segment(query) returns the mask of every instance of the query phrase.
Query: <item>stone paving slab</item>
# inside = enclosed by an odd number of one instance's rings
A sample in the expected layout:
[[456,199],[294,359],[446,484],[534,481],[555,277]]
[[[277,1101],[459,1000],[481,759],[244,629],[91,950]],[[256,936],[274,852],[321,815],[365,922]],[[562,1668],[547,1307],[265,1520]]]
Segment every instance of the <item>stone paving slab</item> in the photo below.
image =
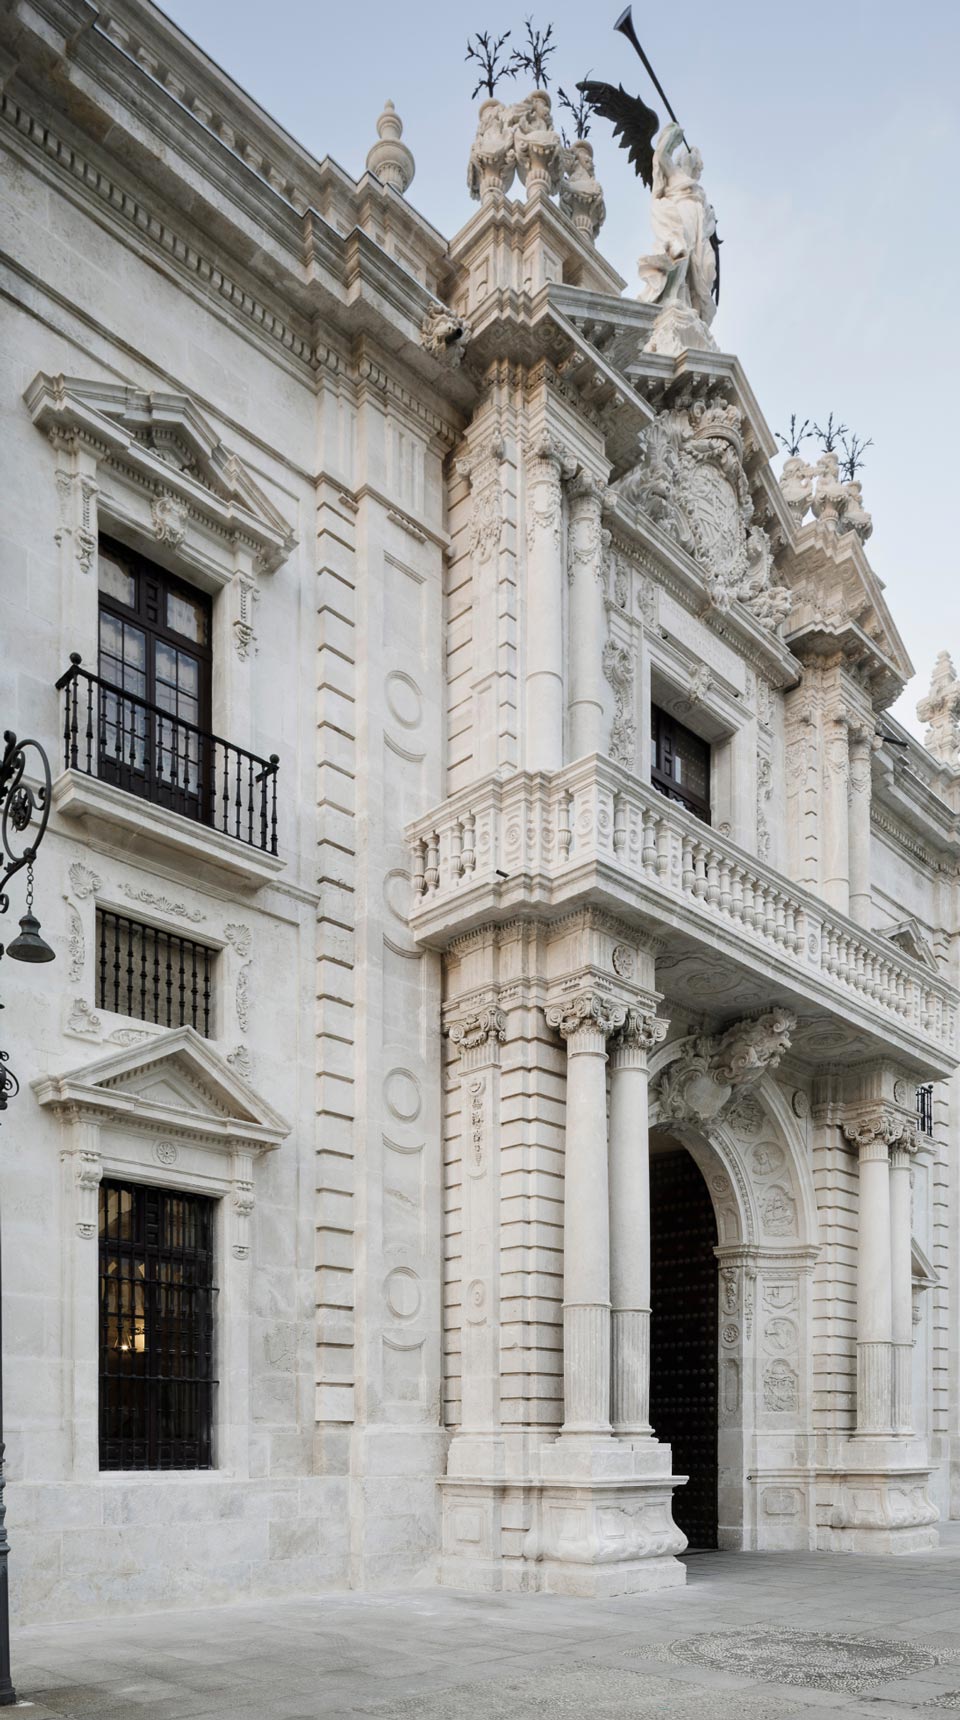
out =
[[688,1561],[688,1587],[645,1597],[595,1602],[548,1596],[478,1595],[424,1588],[401,1594],[344,1594],[37,1627],[14,1634],[14,1672],[25,1720],[345,1720],[567,1720],[876,1720],[930,1720],[960,1709],[960,1525],[948,1525],[938,1551],[905,1559],[814,1555],[697,1555]]

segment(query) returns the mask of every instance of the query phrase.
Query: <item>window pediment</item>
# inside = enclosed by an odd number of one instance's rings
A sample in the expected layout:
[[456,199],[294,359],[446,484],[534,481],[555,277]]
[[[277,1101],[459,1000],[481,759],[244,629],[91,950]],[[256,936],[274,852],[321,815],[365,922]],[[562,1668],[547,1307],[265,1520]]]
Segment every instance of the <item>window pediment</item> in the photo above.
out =
[[87,1113],[101,1121],[139,1121],[171,1132],[189,1134],[219,1144],[242,1141],[254,1151],[277,1148],[290,1131],[290,1125],[240,1077],[229,1063],[191,1027],[182,1027],[59,1075],[42,1076],[31,1084],[40,1104],[75,1114]]
[[935,974],[939,974],[939,967],[930,945],[916,920],[909,918],[883,930],[882,935],[904,952]]
[[153,495],[154,525],[159,537],[172,541],[183,534],[190,513],[220,533],[247,541],[262,572],[274,572],[286,559],[297,541],[292,528],[272,503],[239,457],[227,448],[187,396],[170,391],[145,391],[132,387],[39,372],[23,396],[35,423],[59,445],[85,444],[101,463],[131,472]]

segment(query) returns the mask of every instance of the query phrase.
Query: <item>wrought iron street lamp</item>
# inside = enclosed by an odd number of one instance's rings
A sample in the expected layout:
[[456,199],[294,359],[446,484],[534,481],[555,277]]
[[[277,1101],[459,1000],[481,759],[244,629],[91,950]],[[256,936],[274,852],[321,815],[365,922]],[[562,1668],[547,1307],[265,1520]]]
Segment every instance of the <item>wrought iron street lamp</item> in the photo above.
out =
[[[37,850],[46,830],[50,811],[51,775],[49,762],[43,747],[34,740],[19,741],[12,731],[4,732],[0,768],[0,915],[9,909],[8,884],[23,867],[27,873],[26,911],[20,920],[20,931],[4,952],[12,959],[32,963],[53,961],[55,953],[41,936],[39,920],[33,911],[33,868]],[[2,1373],[2,1318],[0,1314],[0,1707],[16,1703],[10,1664],[8,1589],[8,1543],[5,1526]],[[9,1065],[7,1052],[0,1047],[0,1113],[7,1109],[8,1099],[19,1092],[19,1081]],[[40,785],[36,788],[26,779],[28,762],[39,767]]]

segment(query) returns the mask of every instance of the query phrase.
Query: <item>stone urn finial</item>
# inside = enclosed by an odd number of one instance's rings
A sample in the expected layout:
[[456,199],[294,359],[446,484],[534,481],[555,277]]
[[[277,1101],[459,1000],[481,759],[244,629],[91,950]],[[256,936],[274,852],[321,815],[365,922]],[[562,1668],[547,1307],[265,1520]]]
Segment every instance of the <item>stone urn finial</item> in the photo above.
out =
[[387,100],[377,123],[379,141],[372,146],[366,158],[366,168],[380,179],[383,184],[403,195],[414,178],[415,162],[411,150],[402,143],[403,124],[391,100]]

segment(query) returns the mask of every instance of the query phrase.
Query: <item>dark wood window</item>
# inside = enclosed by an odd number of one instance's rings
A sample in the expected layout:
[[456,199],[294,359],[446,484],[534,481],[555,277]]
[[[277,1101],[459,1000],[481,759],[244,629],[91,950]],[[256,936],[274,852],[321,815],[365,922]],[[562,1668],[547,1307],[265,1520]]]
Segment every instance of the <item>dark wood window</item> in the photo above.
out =
[[168,1027],[189,1025],[205,1036],[210,1036],[212,1025],[212,988],[216,951],[188,937],[163,930],[101,907],[96,910],[97,955],[97,1007]]
[[99,1193],[100,1331],[99,1440],[101,1469],[207,1469],[213,1465],[214,1339],[214,1200],[142,1185],[103,1181]]
[[211,609],[209,598],[124,546],[102,537],[99,544],[99,673],[102,681],[129,697],[119,698],[102,688],[99,718],[99,775],[132,792],[196,818],[203,816],[212,762],[210,753]]
[[685,807],[706,823],[710,823],[710,745],[659,707],[652,706],[652,743],[651,776],[653,785],[657,790]]

